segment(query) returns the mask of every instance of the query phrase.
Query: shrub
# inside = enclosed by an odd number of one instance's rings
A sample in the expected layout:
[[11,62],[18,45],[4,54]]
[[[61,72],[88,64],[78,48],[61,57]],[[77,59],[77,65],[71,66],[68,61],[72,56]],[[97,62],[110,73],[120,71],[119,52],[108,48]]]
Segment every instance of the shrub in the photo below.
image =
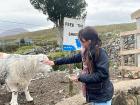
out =
[[[73,53],[72,55],[68,52],[52,52],[54,53],[50,52],[48,55],[49,59],[51,60],[55,60],[59,58],[68,57],[71,55],[72,57]],[[69,67],[66,65],[54,65],[53,67],[54,71],[61,70],[59,71],[63,71]],[[81,64],[77,63],[73,64],[72,63],[72,67],[73,69],[77,67],[77,68],[81,68]]]
[[35,48],[39,48],[41,46],[34,46],[30,45],[32,46],[23,46],[17,49],[17,51],[13,53],[20,54],[24,54],[25,52],[29,52],[33,50]]

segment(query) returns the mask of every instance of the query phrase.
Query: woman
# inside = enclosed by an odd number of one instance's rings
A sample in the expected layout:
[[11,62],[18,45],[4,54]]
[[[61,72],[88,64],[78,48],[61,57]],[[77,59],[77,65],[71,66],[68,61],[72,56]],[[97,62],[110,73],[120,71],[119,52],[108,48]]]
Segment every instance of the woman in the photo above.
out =
[[102,48],[101,47],[101,41],[98,36],[98,33],[91,27],[87,27],[79,31],[78,37],[83,47],[81,53],[80,53],[68,58],[61,58],[54,61],[48,60],[44,61],[44,63],[51,65],[60,65],[65,64],[78,63],[83,62],[83,69],[80,74],[81,75],[74,75],[69,78],[74,81],[78,81],[83,83],[83,93],[86,98],[86,101],[90,103],[92,104],[90,105],[111,105],[111,101],[113,96],[114,90],[113,85],[110,80],[109,77],[109,62],[108,57],[106,51]]

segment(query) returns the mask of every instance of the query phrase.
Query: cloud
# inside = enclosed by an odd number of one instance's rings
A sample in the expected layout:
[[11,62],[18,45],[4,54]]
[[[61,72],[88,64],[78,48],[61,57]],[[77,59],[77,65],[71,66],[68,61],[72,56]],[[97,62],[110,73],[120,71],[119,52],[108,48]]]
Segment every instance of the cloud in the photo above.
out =
[[[47,16],[44,15],[33,7],[30,3],[30,0],[0,0],[0,32],[9,29],[22,27],[29,30],[33,30],[42,29],[46,28],[53,27],[53,23],[51,21],[47,21]],[[132,21],[130,17],[131,13],[140,8],[140,6],[139,8],[140,0],[86,0],[88,4],[87,11],[88,15],[87,13],[86,25],[92,25],[90,26],[107,24],[121,23],[130,22]],[[2,22],[2,20],[13,21],[17,22],[18,23],[26,23],[24,24],[18,24],[7,22]],[[32,24],[30,25],[25,25],[27,24]]]
[[131,18],[130,17],[131,13],[138,9],[139,9],[139,7],[140,1],[138,0],[126,0],[128,1],[124,0],[105,0],[107,1],[101,0],[87,0],[88,4],[87,10],[88,14],[87,16],[86,25],[96,25],[109,24],[122,23],[127,22],[131,22]]
[[[42,13],[35,9],[34,8],[30,3],[29,0],[4,0],[2,1],[0,0],[0,32],[11,29],[16,28],[23,28],[27,29],[31,31],[33,30],[44,29],[49,28],[53,26],[53,23],[52,22],[47,20],[47,16],[43,15]],[[19,24],[19,23],[23,23],[24,24]]]

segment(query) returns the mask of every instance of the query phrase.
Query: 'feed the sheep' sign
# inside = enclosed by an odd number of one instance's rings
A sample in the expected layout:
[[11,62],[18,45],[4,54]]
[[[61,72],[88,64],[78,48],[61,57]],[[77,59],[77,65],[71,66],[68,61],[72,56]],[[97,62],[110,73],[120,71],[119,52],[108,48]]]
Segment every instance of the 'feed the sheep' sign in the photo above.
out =
[[78,39],[78,35],[79,29],[80,31],[83,27],[84,29],[84,20],[82,19],[76,19],[68,18],[64,18],[64,30],[63,35],[64,33],[63,38],[63,50],[66,51],[71,51],[80,50],[81,49],[81,45],[79,40]]

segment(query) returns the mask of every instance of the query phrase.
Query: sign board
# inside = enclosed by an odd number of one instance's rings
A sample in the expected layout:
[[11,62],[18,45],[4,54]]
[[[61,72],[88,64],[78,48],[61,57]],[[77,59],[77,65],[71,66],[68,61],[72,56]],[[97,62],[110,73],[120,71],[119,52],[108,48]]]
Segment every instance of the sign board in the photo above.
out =
[[85,23],[83,19],[76,19],[68,18],[64,18],[64,24],[63,39],[63,50],[66,51],[71,51],[80,50],[81,49],[81,45],[79,40],[78,39],[78,35],[79,29],[80,31],[83,27],[84,29],[84,23]]

